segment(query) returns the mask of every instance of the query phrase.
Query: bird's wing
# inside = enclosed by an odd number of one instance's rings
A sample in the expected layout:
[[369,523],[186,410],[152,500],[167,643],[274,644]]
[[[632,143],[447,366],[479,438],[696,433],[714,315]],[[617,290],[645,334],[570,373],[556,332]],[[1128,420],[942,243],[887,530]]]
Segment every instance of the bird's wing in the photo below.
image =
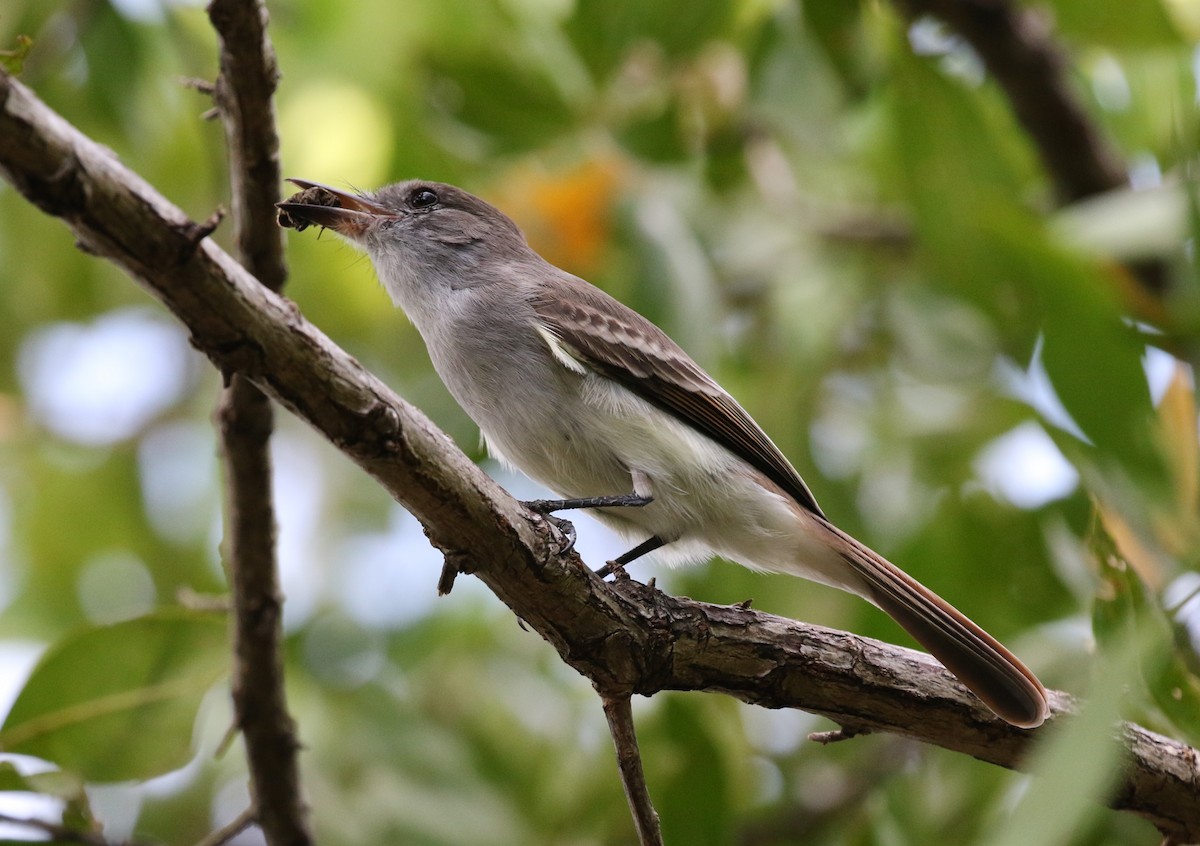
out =
[[708,437],[758,469],[806,509],[825,519],[809,488],[792,465],[749,414],[658,327],[592,285],[567,275],[570,297],[542,289],[530,301],[546,332],[579,364],[617,382]]

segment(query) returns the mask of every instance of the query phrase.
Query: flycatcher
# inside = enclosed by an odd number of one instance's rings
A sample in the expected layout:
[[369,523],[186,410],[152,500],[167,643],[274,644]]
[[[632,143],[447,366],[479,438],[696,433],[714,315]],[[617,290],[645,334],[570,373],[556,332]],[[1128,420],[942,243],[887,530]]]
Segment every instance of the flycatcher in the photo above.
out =
[[479,425],[490,453],[578,505],[609,503],[592,511],[600,520],[638,542],[616,565],[658,548],[670,563],[685,563],[717,554],[756,570],[786,572],[849,591],[878,606],[923,645],[1004,721],[1026,729],[1040,725],[1049,713],[1045,690],[1031,671],[996,640],[937,595],[829,521],[800,475],[749,414],[658,327],[591,284],[548,263],[531,249],[515,223],[488,203],[454,186],[413,180],[359,195],[304,180],[290,180],[305,190],[279,205],[281,225],[301,229],[310,224],[330,229],[368,253],[385,288],[422,335],[436,370],[455,399]]

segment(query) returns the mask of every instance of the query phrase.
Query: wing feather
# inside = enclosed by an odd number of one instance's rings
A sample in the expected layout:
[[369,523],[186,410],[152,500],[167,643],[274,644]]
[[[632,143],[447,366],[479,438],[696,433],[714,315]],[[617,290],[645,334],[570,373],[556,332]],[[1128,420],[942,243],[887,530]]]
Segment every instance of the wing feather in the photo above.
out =
[[702,433],[758,469],[806,509],[825,519],[810,489],[790,463],[750,415],[661,330],[637,313],[582,280],[564,275],[572,296],[564,297],[558,287],[553,294],[542,288],[530,301],[543,325],[572,357],[595,372],[613,380]]

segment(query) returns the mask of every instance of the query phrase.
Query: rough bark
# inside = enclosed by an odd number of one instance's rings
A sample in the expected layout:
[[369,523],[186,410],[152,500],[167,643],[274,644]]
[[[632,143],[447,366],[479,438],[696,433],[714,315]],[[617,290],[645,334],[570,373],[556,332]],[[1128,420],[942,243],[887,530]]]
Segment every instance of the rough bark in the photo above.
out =
[[[232,586],[234,637],[232,688],[235,711],[246,749],[254,816],[270,846],[306,846],[313,841],[300,782],[296,728],[287,708],[283,664],[282,598],[277,573],[270,440],[273,429],[273,410],[269,398],[241,373],[228,373],[216,415],[225,469],[225,532],[224,555]],[[243,266],[269,289],[279,291],[286,277],[281,233],[273,219],[281,181],[273,98],[278,76],[275,57],[267,32],[268,14],[262,0],[213,0],[207,11],[220,40],[220,72],[212,94],[226,133],[237,257]]]

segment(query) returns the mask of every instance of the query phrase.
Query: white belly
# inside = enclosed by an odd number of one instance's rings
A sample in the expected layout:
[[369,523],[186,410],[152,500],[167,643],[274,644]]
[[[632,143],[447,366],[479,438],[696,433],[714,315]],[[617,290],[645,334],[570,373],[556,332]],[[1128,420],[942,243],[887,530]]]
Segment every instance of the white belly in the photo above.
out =
[[723,447],[604,378],[588,374],[579,380],[580,407],[573,413],[563,404],[538,410],[535,403],[523,403],[519,414],[502,414],[484,434],[490,453],[566,498],[637,493],[654,497],[647,506],[595,509],[588,512],[636,543],[654,535],[671,542],[657,556],[668,565],[687,564],[718,554],[754,569],[788,572],[854,591],[859,586],[845,584],[845,564],[820,540],[824,532],[804,529],[811,518],[801,507]]

